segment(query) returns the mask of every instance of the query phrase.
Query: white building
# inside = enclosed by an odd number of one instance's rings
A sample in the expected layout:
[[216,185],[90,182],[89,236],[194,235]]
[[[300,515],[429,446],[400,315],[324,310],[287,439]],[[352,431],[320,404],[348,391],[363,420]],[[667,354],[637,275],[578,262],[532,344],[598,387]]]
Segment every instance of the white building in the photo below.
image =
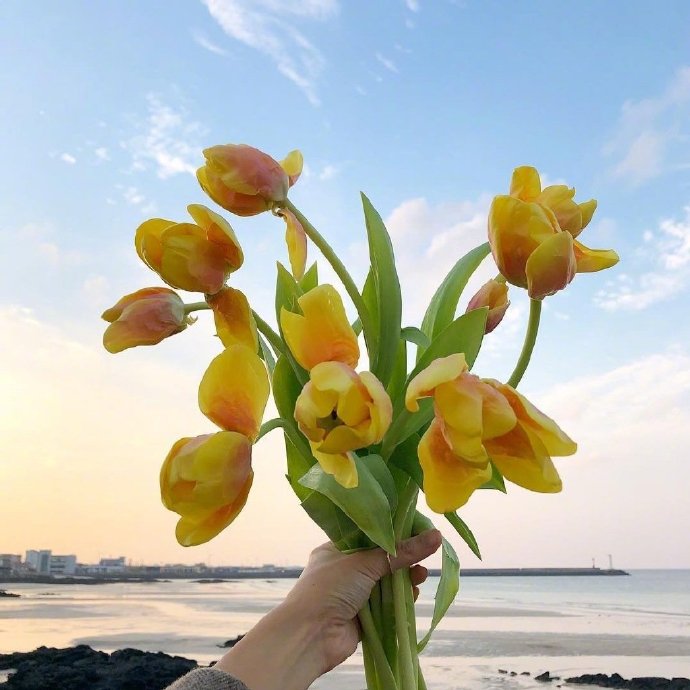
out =
[[27,550],[25,560],[28,567],[38,574],[47,575],[74,575],[76,571],[77,558],[76,555],[53,555],[51,550]]
[[22,564],[20,555],[10,554],[0,554],[0,573],[5,574],[13,574],[19,572]]

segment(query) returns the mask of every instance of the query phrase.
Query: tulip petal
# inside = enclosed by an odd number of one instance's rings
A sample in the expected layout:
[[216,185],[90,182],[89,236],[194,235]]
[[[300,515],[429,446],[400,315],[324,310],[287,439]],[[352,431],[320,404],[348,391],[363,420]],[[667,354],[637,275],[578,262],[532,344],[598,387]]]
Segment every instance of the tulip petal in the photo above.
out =
[[482,469],[466,463],[452,452],[445,440],[439,420],[435,418],[422,438],[418,448],[419,459],[423,472],[423,488],[429,508],[436,513],[444,513],[456,510],[468,501],[472,493],[491,478],[492,471],[488,461]]
[[526,264],[526,271],[528,294],[533,299],[540,299],[564,289],[573,279],[577,269],[573,247],[573,239],[571,234],[567,232],[559,232],[541,243],[532,253],[529,257]]
[[392,419],[393,409],[392,402],[387,392],[382,384],[372,372],[364,371],[359,374],[360,380],[367,390],[371,398],[370,411],[373,439],[372,443],[376,443],[380,442],[390,426]]
[[257,437],[270,390],[268,375],[264,364],[255,352],[243,345],[232,345],[212,360],[201,381],[199,388],[199,405],[203,414],[223,429],[240,433],[253,440]]
[[267,211],[272,204],[262,197],[257,195],[242,194],[225,187],[217,176],[203,166],[196,171],[197,179],[202,189],[215,203],[238,216],[252,216]]
[[619,257],[615,251],[611,250],[593,250],[576,241],[574,244],[574,252],[578,273],[584,273],[601,271],[611,267],[618,263]]
[[[579,204],[580,209],[582,218],[582,223],[581,230],[585,228],[589,224],[594,213],[597,207],[597,201],[593,199]],[[578,232],[574,237],[577,237]]]
[[294,214],[290,211],[286,209],[282,209],[279,214],[286,221],[286,232],[285,236],[292,273],[296,280],[301,280],[305,272],[307,257],[307,237],[303,227]]
[[295,183],[302,173],[303,165],[303,158],[302,153],[298,150],[292,150],[280,163],[282,168],[288,176],[290,188]]
[[241,291],[229,287],[225,287],[215,294],[207,297],[207,302],[213,311],[216,332],[222,343],[226,348],[236,344],[243,344],[255,352],[258,350],[258,338],[255,320],[251,308],[245,295]]
[[575,188],[570,188],[566,185],[553,185],[544,189],[537,199],[537,202],[549,208],[555,215],[561,230],[568,232],[574,237],[578,235],[582,229],[582,213],[579,205],[573,199],[575,192]]
[[533,166],[520,166],[515,169],[512,176],[510,187],[510,195],[524,201],[531,202],[541,193],[541,183],[538,171]]
[[557,471],[544,445],[536,434],[518,424],[512,431],[501,437],[487,442],[486,447],[493,462],[504,478],[522,487],[532,491],[544,493],[556,493],[562,490],[562,483]]
[[190,204],[187,208],[195,223],[205,230],[207,238],[211,243],[218,245],[222,250],[223,256],[227,264],[228,272],[234,272],[242,266],[244,259],[243,252],[232,227],[224,218],[201,204]]
[[316,459],[321,467],[327,474],[332,475],[337,482],[345,488],[354,488],[358,486],[358,477],[357,468],[354,460],[350,453],[333,454],[329,454],[318,451],[313,444],[310,444],[314,458]]
[[405,407],[412,412],[416,412],[419,408],[417,401],[420,398],[432,396],[437,386],[454,380],[468,369],[464,354],[457,353],[452,355],[434,360],[430,365],[416,375],[409,384],[405,396]]
[[143,262],[157,273],[160,269],[163,249],[161,239],[163,232],[169,227],[175,225],[174,221],[158,218],[154,218],[146,221],[139,226],[135,233],[135,246],[137,253]]
[[322,362],[334,361],[344,363],[351,367],[355,367],[359,359],[359,348],[356,335],[349,322],[340,296],[330,284],[320,285],[299,297],[298,301],[302,314],[292,313],[283,308],[280,315],[281,328],[285,339],[294,357],[303,368],[310,370]]

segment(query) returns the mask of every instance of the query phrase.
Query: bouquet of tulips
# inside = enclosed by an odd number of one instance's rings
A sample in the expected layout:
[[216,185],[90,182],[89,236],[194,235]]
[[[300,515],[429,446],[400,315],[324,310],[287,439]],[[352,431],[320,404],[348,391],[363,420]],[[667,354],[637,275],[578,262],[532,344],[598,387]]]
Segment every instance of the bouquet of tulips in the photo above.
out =
[[[146,220],[135,233],[137,255],[170,287],[148,287],[126,296],[102,315],[108,323],[103,342],[109,352],[156,343],[189,327],[194,311],[210,309],[223,350],[209,365],[199,385],[199,408],[221,431],[175,441],[162,467],[160,481],[163,505],[180,516],[175,535],[184,547],[205,543],[226,528],[243,508],[252,484],[252,446],[266,433],[281,428],[286,443],[286,479],[306,512],[342,551],[380,547],[393,556],[398,542],[433,525],[416,509],[420,490],[432,512],[442,515],[478,557],[480,552],[473,534],[457,513],[477,489],[505,490],[505,480],[536,492],[559,492],[562,484],[551,457],[573,455],[577,445],[551,420],[516,390],[530,359],[538,329],[542,299],[566,287],[578,272],[599,271],[617,263],[615,251],[587,249],[577,238],[595,212],[596,201],[574,202],[574,189],[559,184],[542,189],[538,172],[530,166],[515,169],[508,194],[494,197],[488,219],[488,241],[458,259],[436,291],[418,328],[401,323],[402,299],[391,240],[379,214],[364,194],[362,199],[370,259],[369,273],[361,290],[324,237],[288,199],[288,190],[300,177],[303,156],[294,150],[281,163],[249,145],[217,145],[204,151],[205,163],[196,174],[203,190],[219,207],[243,217],[269,212],[284,221],[290,270],[278,262],[275,300],[277,329],[252,309],[246,295],[226,283],[243,262],[243,251],[227,219],[203,205],[189,205],[190,221]],[[418,640],[410,575],[402,569],[380,581],[360,615],[366,677],[369,690],[416,690],[425,686],[417,658],[458,592],[459,563],[451,544],[443,540],[442,567],[430,630]],[[512,376],[505,384],[469,373],[486,335],[498,325],[509,305],[507,283],[528,291],[531,307],[524,345]],[[331,265],[358,315],[351,324],[337,288],[319,282],[316,263],[306,270],[307,248],[311,242]],[[466,313],[456,318],[459,300],[470,277],[490,252],[499,272],[470,299]],[[271,389],[279,417],[262,422]],[[186,304],[174,289],[200,293],[204,299]],[[361,343],[365,346],[369,371],[360,371]]]

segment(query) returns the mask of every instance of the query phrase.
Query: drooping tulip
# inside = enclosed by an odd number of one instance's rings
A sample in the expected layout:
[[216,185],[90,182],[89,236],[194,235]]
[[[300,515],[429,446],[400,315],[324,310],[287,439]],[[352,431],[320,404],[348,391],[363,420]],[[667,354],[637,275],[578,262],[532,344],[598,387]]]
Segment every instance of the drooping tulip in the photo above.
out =
[[297,299],[301,314],[290,312],[283,308],[280,315],[280,322],[285,340],[298,363],[306,370],[310,370],[319,363],[332,361],[341,362],[352,368],[356,367],[360,353],[356,335],[348,319],[340,296],[332,285],[322,284],[305,293]]
[[256,439],[270,391],[269,379],[264,363],[252,349],[240,343],[227,348],[212,360],[202,378],[199,388],[199,406],[203,414],[222,429],[241,433],[252,441]]
[[253,472],[251,466],[251,444],[245,436],[237,432],[222,431],[217,433],[181,439],[174,444],[163,464],[160,475],[160,485],[162,501],[166,508],[180,515],[176,530],[177,541],[183,546],[191,546],[205,543],[217,535],[235,519],[244,506],[253,480]]
[[489,214],[489,240],[493,256],[501,272],[508,282],[527,289],[531,299],[541,299],[565,288],[577,273],[603,270],[616,264],[619,258],[613,250],[591,250],[574,239],[589,222],[596,207],[594,200],[577,205],[573,200],[574,191],[562,185],[548,187],[542,192],[538,172],[533,168],[525,166],[514,171],[510,195],[499,195],[494,198]]
[[206,300],[213,312],[216,332],[222,343],[226,348],[236,344],[242,344],[248,347],[255,353],[258,348],[258,338],[255,320],[249,303],[245,295],[239,290],[224,286],[216,295],[209,295]]
[[307,237],[303,227],[297,218],[290,210],[283,208],[276,213],[285,220],[286,226],[286,232],[285,236],[292,273],[296,280],[301,280],[305,272],[307,256]]
[[251,146],[228,144],[213,146],[203,151],[206,162],[197,172],[197,178],[204,192],[220,206],[237,215],[250,216],[269,210],[286,200],[288,190],[300,176],[303,165],[302,154],[297,150],[290,152],[283,161],[278,162],[267,154]]
[[160,287],[143,288],[122,298],[117,303],[102,314],[102,318],[111,324],[106,328],[103,338],[104,348],[113,354],[135,346],[156,344],[168,337],[184,330],[193,320],[187,316],[182,299],[171,289]]
[[480,308],[489,307],[485,329],[486,334],[490,333],[496,328],[503,318],[510,304],[508,297],[508,285],[503,281],[499,281],[495,279],[491,279],[484,284],[470,300],[466,309],[466,313]]
[[194,204],[187,208],[195,223],[181,223],[159,218],[150,219],[139,226],[135,236],[135,247],[140,258],[168,284],[179,289],[210,294],[214,294],[222,288],[229,276],[243,264],[242,250],[231,226],[219,215],[202,205]]

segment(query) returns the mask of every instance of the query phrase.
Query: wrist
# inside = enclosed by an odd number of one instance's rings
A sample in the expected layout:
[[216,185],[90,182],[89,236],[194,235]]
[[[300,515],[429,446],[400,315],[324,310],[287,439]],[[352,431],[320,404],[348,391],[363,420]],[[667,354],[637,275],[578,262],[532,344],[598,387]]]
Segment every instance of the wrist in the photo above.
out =
[[216,668],[229,673],[241,681],[251,690],[304,690],[328,669],[323,649],[322,622],[288,600],[271,611],[255,626],[217,663]]

